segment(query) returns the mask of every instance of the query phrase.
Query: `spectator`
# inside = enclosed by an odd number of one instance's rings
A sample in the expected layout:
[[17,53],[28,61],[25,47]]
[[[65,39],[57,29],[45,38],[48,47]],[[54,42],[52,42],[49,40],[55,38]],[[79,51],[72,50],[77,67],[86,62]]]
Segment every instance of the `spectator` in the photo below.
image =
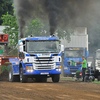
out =
[[83,62],[78,62],[76,63],[81,63],[82,65],[82,72],[83,80],[82,80],[84,83],[85,73],[87,66],[87,62],[84,56],[83,58],[82,56]]

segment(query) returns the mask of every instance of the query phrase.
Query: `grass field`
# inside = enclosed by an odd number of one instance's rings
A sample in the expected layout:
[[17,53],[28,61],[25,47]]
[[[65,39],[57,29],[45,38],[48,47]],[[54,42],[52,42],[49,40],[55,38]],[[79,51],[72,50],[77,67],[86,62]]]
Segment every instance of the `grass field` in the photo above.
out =
[[[75,77],[74,79],[68,78],[63,78],[60,80],[71,81],[76,81]],[[100,84],[100,81],[94,80],[96,81],[92,81],[91,83],[95,83]],[[82,81],[82,79],[78,79],[80,80],[76,80],[78,81]]]

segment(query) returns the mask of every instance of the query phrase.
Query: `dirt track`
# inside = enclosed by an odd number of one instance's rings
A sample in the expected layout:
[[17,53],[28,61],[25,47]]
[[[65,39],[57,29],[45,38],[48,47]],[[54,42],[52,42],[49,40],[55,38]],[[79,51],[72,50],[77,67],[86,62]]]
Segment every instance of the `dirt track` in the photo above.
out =
[[87,83],[79,82],[65,81],[61,81],[58,83],[52,83],[51,79],[50,81],[49,79],[47,83],[36,83],[32,81],[29,81],[29,83],[22,83],[16,82],[12,83],[7,81],[0,81],[0,100],[100,100],[100,86],[99,84]]

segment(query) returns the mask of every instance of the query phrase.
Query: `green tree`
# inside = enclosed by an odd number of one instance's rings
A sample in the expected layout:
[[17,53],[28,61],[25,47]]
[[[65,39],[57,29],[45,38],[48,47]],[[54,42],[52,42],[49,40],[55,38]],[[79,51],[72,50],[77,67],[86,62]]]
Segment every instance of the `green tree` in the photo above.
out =
[[64,29],[58,28],[56,31],[57,34],[58,32],[57,36],[61,39],[61,38],[64,39],[65,38],[69,43],[71,40],[70,36],[74,33],[73,29],[70,29],[70,28],[66,30],[67,29]]
[[44,24],[38,19],[36,19],[32,20],[32,21],[28,26],[26,31],[25,32],[25,37],[29,36],[27,35],[39,36],[43,36],[45,32],[44,33],[43,28]]
[[2,16],[3,17],[1,17],[3,21],[2,25],[5,25],[6,27],[4,30],[5,35],[6,34],[9,34],[9,40],[10,44],[8,45],[12,46],[16,46],[18,42],[18,28],[19,28],[17,23],[17,19],[15,15],[12,15],[8,14],[8,11],[7,14]]
[[13,15],[13,9],[12,2],[13,4],[12,0],[0,0],[0,25],[1,25],[3,21],[2,21],[1,17],[3,17],[1,16],[7,13],[7,12],[12,15]]
[[[49,24],[47,22],[43,21],[45,22],[40,21],[42,20],[36,19],[32,21],[27,28],[27,30],[25,32],[25,36],[31,35],[36,36],[47,36],[45,37],[50,36],[49,28]],[[66,29],[68,30],[64,29],[58,28],[57,29],[55,33],[57,37],[58,36],[61,40],[61,38],[64,38],[69,41],[68,42],[70,41],[70,35],[73,34],[73,30],[71,29]]]

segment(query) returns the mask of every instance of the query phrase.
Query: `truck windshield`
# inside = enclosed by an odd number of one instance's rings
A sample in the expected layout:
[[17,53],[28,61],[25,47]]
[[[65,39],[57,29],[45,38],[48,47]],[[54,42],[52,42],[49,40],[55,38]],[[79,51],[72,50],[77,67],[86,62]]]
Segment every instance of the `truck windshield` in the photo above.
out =
[[65,57],[69,57],[67,58],[72,57],[79,57],[79,58],[83,56],[84,53],[83,50],[66,50],[65,53]]
[[30,53],[46,53],[44,52],[55,53],[53,52],[58,53],[59,51],[59,41],[52,41],[44,40],[46,41],[40,40],[42,41],[38,40],[40,41],[34,41],[30,40],[32,41],[27,41],[27,52]]
[[100,59],[100,51],[97,51],[96,54],[96,59]]

